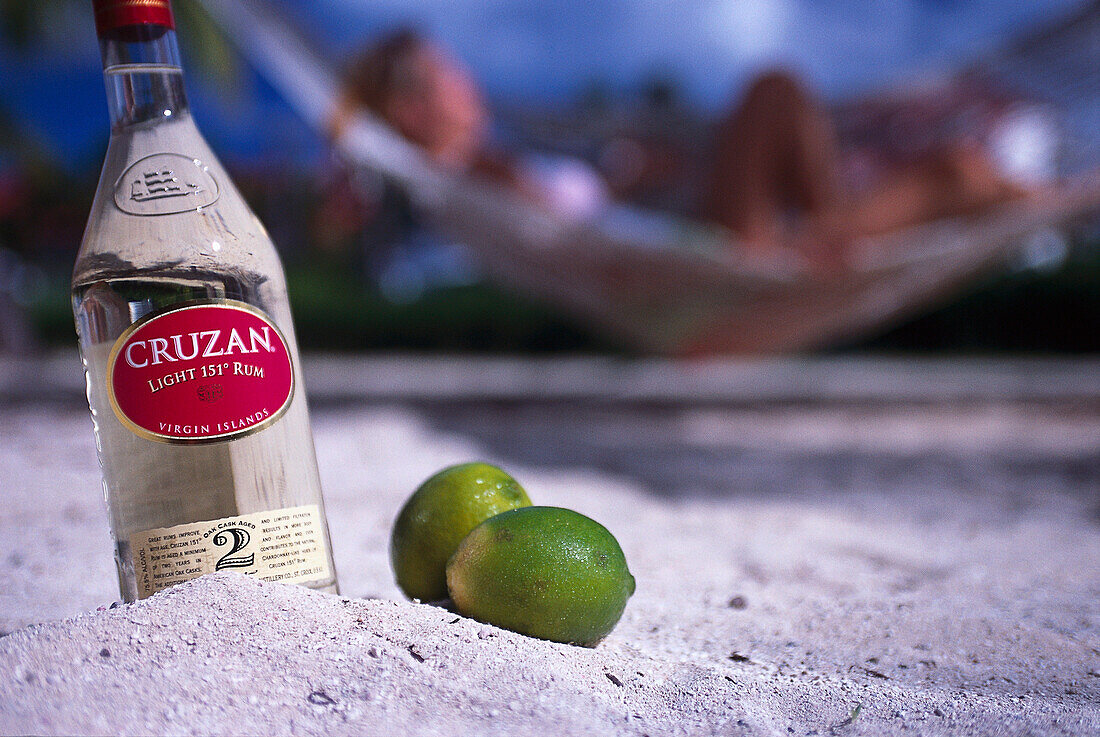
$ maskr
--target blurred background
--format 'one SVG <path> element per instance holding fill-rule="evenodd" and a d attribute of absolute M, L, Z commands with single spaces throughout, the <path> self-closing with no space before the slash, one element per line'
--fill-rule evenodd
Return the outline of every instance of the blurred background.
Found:
<path fill-rule="evenodd" d="M 760 0 L 682 0 L 672 3 L 643 0 L 418 0 L 267 0 L 337 65 L 385 33 L 410 25 L 445 44 L 469 67 L 486 92 L 501 141 L 582 158 L 610 179 L 617 193 L 649 207 L 674 210 L 703 164 L 718 115 L 735 103 L 754 73 L 779 65 L 795 71 L 835 110 L 842 135 L 858 143 L 873 139 L 885 145 L 961 125 L 974 100 L 1023 99 L 1040 114 L 1043 141 L 1015 141 L 1016 152 L 1041 147 L 1055 169 L 1078 172 L 1100 164 L 1100 3 L 1089 0 Z M 548 352 L 631 353 L 629 346 L 554 307 L 486 281 L 465 247 L 422 225 L 401 195 L 368 174 L 351 171 L 242 58 L 197 0 L 174 0 L 192 108 L 200 127 L 275 240 L 287 270 L 300 340 L 305 350 L 542 353 Z M 109 136 L 91 4 L 87 0 L 0 0 L 0 348 L 11 351 L 76 345 L 67 284 Z M 1016 269 L 977 281 L 965 293 L 829 351 L 896 353 L 1094 353 L 1100 350 L 1100 237 L 1095 222 L 1069 234 L 1049 233 L 1045 245 Z M 881 117 L 872 101 L 906 96 L 911 114 L 903 120 Z M 644 155 L 627 181 L 614 181 L 624 150 Z"/>

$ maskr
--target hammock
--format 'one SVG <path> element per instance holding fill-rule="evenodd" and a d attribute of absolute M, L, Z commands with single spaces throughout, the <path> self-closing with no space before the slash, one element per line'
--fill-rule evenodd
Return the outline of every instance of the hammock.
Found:
<path fill-rule="evenodd" d="M 469 247 L 490 279 L 556 305 L 644 351 L 669 354 L 762 353 L 812 348 L 867 333 L 949 294 L 978 277 L 1010 266 L 1033 234 L 1083 218 L 1100 209 L 1100 178 L 1094 170 L 1056 188 L 1043 198 L 997 207 L 979 216 L 928 223 L 857 244 L 853 263 L 842 273 L 826 277 L 812 271 L 796 255 L 777 253 L 761 258 L 738 246 L 732 234 L 715 226 L 616 205 L 608 216 L 584 222 L 561 218 L 532 205 L 503 186 L 447 173 L 434 165 L 414 146 L 373 116 L 360 111 L 334 144 L 351 163 L 375 171 L 404 191 L 429 224 Z M 240 45 L 240 50 L 316 132 L 327 131 L 340 96 L 340 79 L 332 66 L 313 52 L 290 24 L 257 0 L 205 0 L 206 7 Z"/>

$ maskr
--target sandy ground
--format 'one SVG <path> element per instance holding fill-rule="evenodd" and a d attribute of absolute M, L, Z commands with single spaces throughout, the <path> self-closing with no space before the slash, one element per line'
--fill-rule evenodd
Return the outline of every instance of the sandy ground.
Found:
<path fill-rule="evenodd" d="M 0 734 L 367 734 L 1078 735 L 1100 734 L 1100 397 L 1088 392 L 1075 398 L 890 401 L 687 403 L 423 399 L 382 403 L 316 402 L 315 434 L 344 598 L 228 575 L 204 578 L 134 605 L 109 607 L 117 596 L 89 419 L 74 397 L 4 402 L 0 414 L 0 691 Z M 385 557 L 390 524 L 402 501 L 423 478 L 445 464 L 477 458 L 498 462 L 519 477 L 536 503 L 571 507 L 602 521 L 620 540 L 639 585 L 617 630 L 594 650 L 538 641 L 467 620 L 446 610 L 402 600 Z"/>

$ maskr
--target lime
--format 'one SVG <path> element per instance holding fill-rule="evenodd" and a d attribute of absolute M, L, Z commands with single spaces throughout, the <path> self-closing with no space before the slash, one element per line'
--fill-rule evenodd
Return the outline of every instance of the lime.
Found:
<path fill-rule="evenodd" d="M 447 596 L 445 572 L 446 563 L 464 537 L 485 519 L 502 512 L 531 504 L 526 492 L 510 475 L 498 468 L 484 463 L 467 463 L 446 468 L 426 480 L 406 502 L 395 521 L 391 537 L 390 555 L 397 582 L 407 596 L 425 601 L 444 600 Z"/>
<path fill-rule="evenodd" d="M 508 511 L 485 520 L 467 535 L 447 564 L 447 585 L 458 612 L 475 619 L 538 638 L 592 646 L 608 634 L 616 624 L 636 586 L 619 545 L 609 531 L 594 520 L 568 509 L 532 506 Z"/>

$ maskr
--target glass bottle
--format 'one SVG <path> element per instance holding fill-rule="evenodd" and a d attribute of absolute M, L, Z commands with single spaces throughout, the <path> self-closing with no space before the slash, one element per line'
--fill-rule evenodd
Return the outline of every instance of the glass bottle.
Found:
<path fill-rule="evenodd" d="M 169 0 L 94 0 L 110 112 L 111 138 L 96 195 L 72 277 L 72 299 L 122 595 L 129 602 L 207 572 L 230 570 L 336 593 L 337 584 L 283 269 L 273 244 L 198 131 L 188 110 Z"/>

